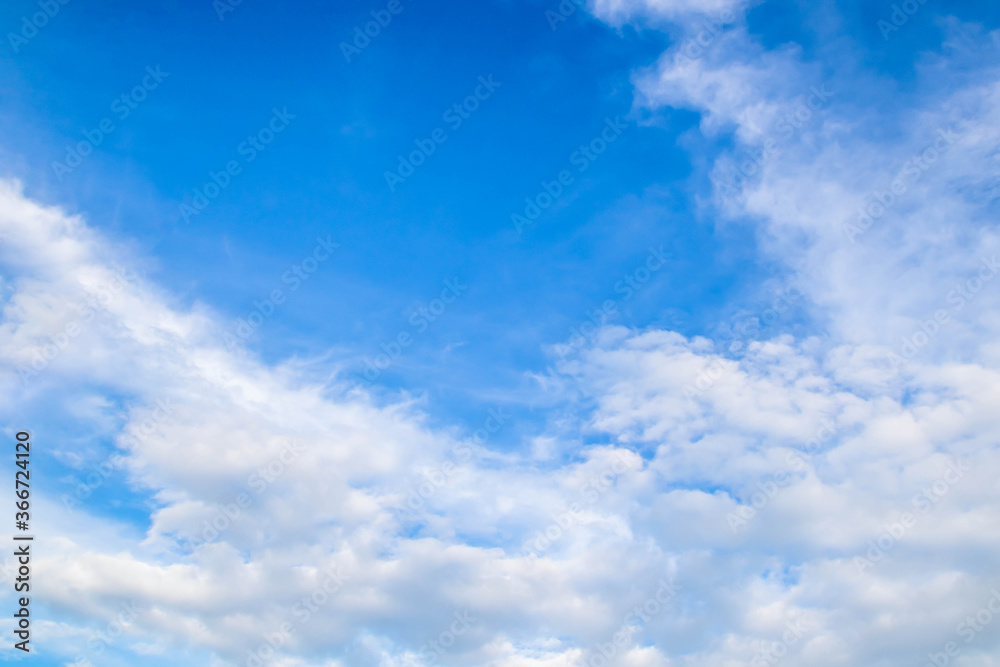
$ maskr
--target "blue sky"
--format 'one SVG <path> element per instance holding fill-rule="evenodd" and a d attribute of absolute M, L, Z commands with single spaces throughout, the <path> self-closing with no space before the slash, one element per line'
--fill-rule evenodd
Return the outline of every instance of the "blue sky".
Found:
<path fill-rule="evenodd" d="M 517 393 L 521 372 L 545 367 L 540 346 L 561 340 L 585 313 L 615 295 L 613 285 L 646 256 L 648 246 L 665 244 L 676 260 L 624 312 L 622 323 L 641 327 L 661 321 L 666 310 L 677 311 L 694 333 L 712 324 L 694 310 L 722 306 L 727 292 L 742 290 L 738 274 L 755 271 L 750 257 L 736 249 L 721 250 L 712 233 L 691 216 L 690 158 L 677 145 L 677 136 L 698 121 L 694 113 L 657 113 L 656 127 L 636 125 L 652 115 L 632 112 L 630 74 L 634 65 L 652 63 L 668 42 L 664 34 L 624 29 L 620 36 L 581 11 L 552 31 L 539 5 L 499 4 L 406 8 L 350 65 L 338 48 L 369 15 L 367 6 L 331 10 L 304 5 L 279 9 L 242 4 L 222 21 L 198 4 L 159 9 L 123 8 L 93 15 L 67 13 L 38 38 L 54 44 L 18 54 L 10 123 L 42 125 L 20 153 L 46 152 L 39 162 L 40 180 L 74 210 L 105 210 L 108 228 L 124 230 L 158 259 L 164 284 L 239 318 L 293 264 L 311 252 L 316 236 L 331 235 L 343 250 L 248 343 L 270 359 L 343 347 L 352 355 L 378 352 L 377 342 L 397 335 L 419 303 L 430 300 L 446 277 L 460 277 L 471 289 L 447 317 L 434 325 L 385 379 L 390 386 L 440 393 L 442 402 L 461 404 L 471 384 L 483 393 Z M 630 128 L 529 231 L 518 237 L 509 218 L 569 164 L 569 156 L 617 116 Z M 148 64 L 170 74 L 84 164 L 59 182 L 44 166 L 64 156 L 66 145 L 110 113 L 109 101 L 140 82 Z M 235 157 L 241 140 L 266 125 L 275 106 L 297 117 L 208 209 L 185 224 L 177 206 Z M 478 77 L 491 75 L 502 84 L 409 181 L 390 193 L 383 173 L 443 123 L 442 112 L 475 91 Z M 66 53 L 95 53 L 80 71 L 70 71 Z M 659 191 L 652 200 L 636 200 L 652 187 Z"/>
<path fill-rule="evenodd" d="M 122 664 L 246 664 L 246 650 L 282 617 L 282 602 L 330 564 L 355 573 L 321 624 L 304 627 L 274 665 L 422 665 L 421 643 L 461 606 L 484 620 L 438 661 L 446 664 L 589 665 L 629 602 L 667 575 L 687 584 L 674 609 L 633 631 L 615 659 L 629 666 L 750 664 L 785 622 L 806 622 L 813 638 L 792 649 L 786 664 L 911 664 L 946 636 L 951 618 L 914 620 L 899 596 L 880 607 L 863 596 L 868 575 L 890 588 L 917 586 L 927 607 L 963 609 L 994 581 L 984 565 L 998 547 L 980 533 L 947 533 L 949 522 L 995 528 L 996 426 L 987 403 L 997 385 L 995 291 L 988 290 L 1000 178 L 996 135 L 998 7 L 987 2 L 923 3 L 606 0 L 584 3 L 553 27 L 554 2 L 420 2 L 358 4 L 243 2 L 220 15 L 218 1 L 86 4 L 69 0 L 34 35 L 21 32 L 40 5 L 17 0 L 0 9 L 0 172 L 4 425 L 50 443 L 38 453 L 40 523 L 61 540 L 40 571 L 53 573 L 39 600 L 39 664 L 82 666 L 88 635 L 132 599 L 146 610 L 109 652 Z M 973 458 L 983 479 L 958 486 L 890 570 L 855 576 L 857 552 L 948 465 Z M 305 442 L 307 466 L 289 467 L 218 541 L 196 545 L 198 528 L 247 488 L 249 474 L 276 460 L 287 441 Z M 726 522 L 751 500 L 826 423 L 834 436 L 745 532 Z M 613 480 L 551 550 L 528 556 L 523 548 L 614 462 Z M 38 373 L 24 373 L 122 268 L 130 278 Z M 348 59 L 344 49 L 374 13 L 392 19 Z M 105 460 L 115 465 L 70 513 L 64 503 Z M 196 580 L 217 591 L 260 591 L 215 607 L 193 590 Z M 435 148 L 401 183 L 385 177 L 423 145 Z M 864 619 L 891 617 L 897 630 L 884 644 L 868 635 Z M 862 236 L 846 232 L 864 206 L 885 204 Z M 995 628 L 960 665 L 988 666 Z M 418 510 L 397 509 L 427 479 L 434 490 Z M 957 306 L 951 291 L 981 269 L 979 285 Z M 516 219 L 554 193 L 531 226 Z M 382 353 L 396 357 L 374 373 Z"/>

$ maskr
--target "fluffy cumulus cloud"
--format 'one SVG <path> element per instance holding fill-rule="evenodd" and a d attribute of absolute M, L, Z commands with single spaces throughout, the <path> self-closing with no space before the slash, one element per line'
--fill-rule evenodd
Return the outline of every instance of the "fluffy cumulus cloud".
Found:
<path fill-rule="evenodd" d="M 13 181 L 0 184 L 0 245 L 5 271 L 0 332 L 3 403 L 11 415 L 42 398 L 113 446 L 70 441 L 52 453 L 78 470 L 84 493 L 42 498 L 38 531 L 57 536 L 37 558 L 38 594 L 61 620 L 41 625 L 49 651 L 69 665 L 99 664 L 114 650 L 148 658 L 183 655 L 189 664 L 598 666 L 869 665 L 923 664 L 955 642 L 960 667 L 999 665 L 1000 620 L 987 610 L 1000 583 L 995 566 L 999 552 L 1000 382 L 996 200 L 1000 74 L 991 64 L 946 77 L 946 65 L 967 57 L 960 47 L 928 56 L 918 65 L 919 101 L 888 139 L 845 93 L 843 72 L 824 77 L 791 46 L 767 50 L 751 38 L 736 15 L 715 33 L 676 42 L 655 66 L 635 74 L 637 107 L 695 109 L 703 136 L 732 135 L 736 144 L 707 170 L 702 210 L 718 224 L 753 225 L 763 254 L 780 265 L 818 327 L 812 337 L 758 336 L 736 354 L 709 340 L 658 330 L 603 329 L 584 347 L 565 353 L 541 380 L 561 401 L 545 446 L 501 453 L 467 432 L 432 426 L 418 398 L 385 404 L 346 383 L 327 382 L 305 362 L 269 365 L 225 346 L 223 319 L 204 306 L 190 307 L 155 285 L 141 259 L 94 231 L 84 220 L 31 201 Z M 140 527 L 117 524 L 90 508 L 92 488 L 113 482 L 101 466 L 121 471 L 146 512 Z M 674 19 L 741 8 L 740 4 L 597 2 L 597 16 L 617 23 L 643 14 Z M 978 63 L 996 63 L 997 35 L 977 34 Z"/>
<path fill-rule="evenodd" d="M 556 470 L 489 451 L 474 434 L 432 430 L 414 401 L 379 406 L 348 385 L 315 383 L 301 366 L 268 367 L 226 348 L 221 318 L 202 308 L 184 309 L 142 277 L 142 271 L 80 220 L 27 200 L 16 183 L 5 183 L 1 194 L 3 252 L 17 276 L 6 285 L 2 334 L 8 404 L 27 404 L 36 396 L 52 400 L 116 445 L 106 457 L 74 445 L 53 453 L 79 469 L 80 491 L 48 499 L 39 529 L 58 535 L 37 562 L 38 596 L 71 617 L 92 619 L 91 634 L 73 627 L 44 629 L 48 643 L 59 646 L 78 664 L 101 663 L 103 651 L 126 646 L 144 656 L 187 650 L 233 664 L 255 664 L 279 657 L 285 664 L 427 664 L 439 660 L 473 663 L 561 665 L 581 651 L 573 637 L 601 638 L 619 632 L 621 604 L 672 595 L 673 566 L 653 553 L 630 554 L 627 522 L 600 501 L 618 482 L 643 470 L 642 459 L 627 448 L 604 446 L 581 452 L 577 463 Z M 148 524 L 141 534 L 88 514 L 89 499 L 114 469 L 125 471 L 133 490 L 148 497 Z M 588 543 L 606 552 L 587 552 Z"/>

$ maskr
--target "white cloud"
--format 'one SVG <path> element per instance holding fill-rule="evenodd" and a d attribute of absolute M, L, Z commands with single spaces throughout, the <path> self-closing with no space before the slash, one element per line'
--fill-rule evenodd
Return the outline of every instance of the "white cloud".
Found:
<path fill-rule="evenodd" d="M 458 444 L 455 435 L 428 430 L 414 403 L 376 407 L 365 397 L 303 384 L 285 369 L 270 369 L 213 346 L 213 315 L 175 312 L 137 278 L 121 291 L 120 301 L 145 304 L 136 312 L 105 311 L 94 322 L 92 344 L 118 350 L 99 363 L 75 340 L 33 381 L 85 385 L 98 377 L 132 396 L 122 439 L 134 485 L 153 493 L 157 503 L 146 538 L 93 539 L 104 520 L 86 517 L 86 505 L 38 530 L 59 535 L 38 565 L 39 592 L 53 607 L 107 623 L 122 602 L 134 599 L 141 611 L 130 629 L 129 646 L 195 647 L 239 663 L 288 623 L 294 633 L 278 646 L 288 664 L 322 664 L 324 657 L 350 664 L 422 664 L 422 648 L 449 629 L 454 613 L 467 609 L 477 620 L 446 655 L 453 664 L 554 665 L 584 663 L 628 624 L 627 612 L 648 600 L 664 577 L 682 584 L 681 593 L 647 622 L 628 631 L 615 659 L 631 665 L 712 664 L 749 659 L 794 620 L 809 629 L 788 663 L 833 664 L 872 657 L 871 624 L 888 613 L 899 617 L 896 641 L 916 641 L 932 624 L 905 621 L 914 599 L 935 609 L 959 609 L 969 588 L 994 584 L 975 564 L 997 544 L 991 487 L 996 474 L 995 372 L 975 367 L 941 368 L 909 402 L 857 392 L 835 373 L 842 351 L 822 355 L 790 339 L 753 344 L 744 359 L 691 393 L 691 385 L 717 360 L 709 343 L 669 333 L 605 329 L 596 344 L 567 359 L 557 372 L 597 403 L 585 428 L 623 444 L 585 450 L 579 463 L 511 458 L 490 466 L 479 449 L 415 512 L 397 512 L 417 469 L 434 470 Z M 949 461 L 962 459 L 974 469 L 888 553 L 889 560 L 860 575 L 852 559 L 911 503 L 912 494 L 939 478 Z M 43 299 L 55 310 L 86 287 L 25 277 L 4 314 L 5 357 L 11 365 L 45 337 L 21 318 Z M 789 468 L 788 457 L 818 432 L 826 418 L 834 421 L 836 433 L 742 531 L 734 532 L 726 520 L 770 473 Z M 253 499 L 218 537 L 192 551 L 188 542 L 243 492 Z M 941 572 L 913 590 L 907 572 Z M 331 571 L 345 578 L 323 595 Z M 171 413 L 155 415 L 157 401 L 166 399 Z M 26 259 L 36 250 L 27 243 L 16 250 Z M 868 596 L 873 585 L 886 588 L 881 598 Z"/>

